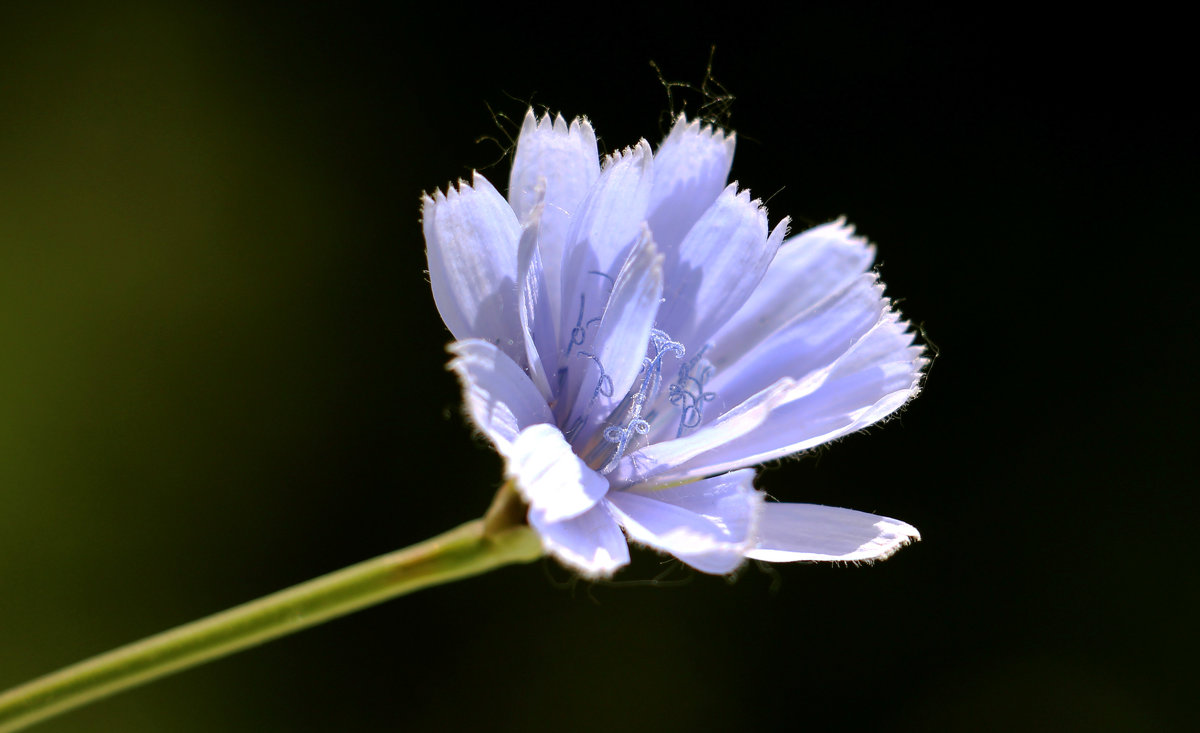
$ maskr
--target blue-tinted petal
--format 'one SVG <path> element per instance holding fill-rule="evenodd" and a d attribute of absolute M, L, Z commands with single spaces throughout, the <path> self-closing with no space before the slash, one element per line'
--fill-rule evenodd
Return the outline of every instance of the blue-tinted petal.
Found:
<path fill-rule="evenodd" d="M 653 175 L 652 156 L 648 145 L 643 141 L 636 146 L 607 158 L 600 177 L 572 220 L 563 260 L 562 309 L 559 336 L 560 343 L 566 343 L 574 330 L 601 316 L 619 270 L 641 233 Z"/>
<path fill-rule="evenodd" d="M 627 542 L 616 521 L 612 516 L 604 501 L 577 517 L 552 523 L 532 512 L 529 517 L 530 523 L 538 533 L 547 552 L 566 565 L 589 577 L 607 577 L 629 562 L 629 554 Z"/>
<path fill-rule="evenodd" d="M 762 279 L 749 298 L 711 339 L 713 345 L 708 355 L 710 361 L 719 371 L 793 321 L 801 314 L 844 289 L 872 266 L 875 252 L 865 239 L 855 236 L 852 228 L 840 220 L 815 227 L 788 239 L 780 247 Z"/>
<path fill-rule="evenodd" d="M 735 184 L 730 184 L 717 198 L 686 235 L 676 251 L 668 254 L 664 270 L 664 303 L 659 315 L 658 326 L 693 351 L 702 347 L 710 335 L 738 310 L 759 284 L 783 238 L 787 224 L 785 219 L 769 236 L 766 211 L 757 200 L 751 201 L 749 191 L 738 192 Z"/>
<path fill-rule="evenodd" d="M 578 117 L 568 125 L 560 114 L 551 120 L 549 113 L 538 120 L 530 109 L 526 114 L 518 140 L 509 183 L 509 201 L 519 220 L 524 224 L 543 194 L 545 210 L 541 213 L 540 254 L 544 269 L 550 308 L 556 319 L 561 312 L 561 275 L 563 254 L 567 235 L 572 219 L 600 174 L 597 146 L 594 132 L 586 119 Z"/>
<path fill-rule="evenodd" d="M 493 344 L 480 340 L 466 340 L 452 343 L 448 348 L 454 357 L 448 365 L 461 379 L 467 411 L 475 425 L 488 436 L 502 454 L 507 456 L 521 431 L 530 425 L 553 422 L 553 417 L 545 401 L 523 370 L 510 358 Z"/>
<path fill-rule="evenodd" d="M 497 344 L 516 360 L 523 359 L 523 346 L 519 343 L 520 328 L 516 303 L 517 251 L 520 228 L 513 210 L 484 177 L 476 173 L 470 187 L 461 181 L 459 186 L 423 199 L 423 222 L 432 291 L 440 314 L 456 339 L 479 338 Z"/>
<path fill-rule="evenodd" d="M 557 319 L 554 315 L 550 303 L 550 287 L 541 255 L 540 238 L 543 205 L 539 204 L 527 215 L 518 246 L 518 268 L 520 308 L 519 314 L 526 361 L 530 377 L 548 403 L 554 400 L 550 379 L 556 370 L 558 356 L 555 335 Z"/>
<path fill-rule="evenodd" d="M 753 548 L 745 553 L 748 558 L 772 562 L 815 561 L 836 561 L 859 562 L 886 558 L 905 545 L 920 540 L 920 533 L 912 526 L 897 520 L 847 509 L 808 504 L 766 503 L 762 507 L 757 529 L 757 538 Z"/>
<path fill-rule="evenodd" d="M 662 259 L 647 231 L 643 230 L 643 236 L 630 254 L 617 277 L 589 351 L 577 353 L 578 367 L 572 366 L 572 373 L 583 374 L 569 424 L 580 418 L 593 425 L 607 417 L 615 405 L 622 401 L 642 369 L 650 334 L 661 301 L 663 284 Z"/>
<path fill-rule="evenodd" d="M 859 275 L 841 290 L 799 314 L 784 326 L 741 355 L 727 354 L 730 363 L 715 362 L 713 376 L 706 387 L 717 396 L 710 411 L 737 404 L 763 388 L 785 377 L 800 380 L 831 366 L 859 340 L 879 323 L 887 307 L 882 286 L 873 273 Z M 714 360 L 724 359 L 720 354 Z"/>
<path fill-rule="evenodd" d="M 754 471 L 745 470 L 669 488 L 651 490 L 637 489 L 610 492 L 608 502 L 631 540 L 671 554 L 702 572 L 721 574 L 730 573 L 742 563 L 744 554 L 754 543 L 758 512 L 762 503 L 762 495 L 753 488 Z"/>
<path fill-rule="evenodd" d="M 735 135 L 701 125 L 699 121 L 689 121 L 681 114 L 654 157 L 655 177 L 650 203 L 649 223 L 660 248 L 667 253 L 673 252 L 691 228 L 725 187 L 734 155 Z"/>
<path fill-rule="evenodd" d="M 626 487 L 636 484 L 651 485 L 690 480 L 724 471 L 688 471 L 687 467 L 705 456 L 758 429 L 797 387 L 795 381 L 786 379 L 762 391 L 712 422 L 678 438 L 652 443 L 624 457 L 608 479 L 616 487 Z M 737 467 L 752 465 L 745 462 Z"/>
<path fill-rule="evenodd" d="M 925 364 L 921 348 L 912 345 L 912 335 L 894 313 L 887 313 L 873 329 L 827 369 L 821 371 L 819 380 L 794 382 L 792 395 L 777 402 L 768 415 L 750 430 L 727 442 L 695 456 L 670 471 L 670 475 L 702 476 L 760 463 L 796 453 L 833 440 L 878 422 L 899 408 L 919 391 L 921 371 Z"/>

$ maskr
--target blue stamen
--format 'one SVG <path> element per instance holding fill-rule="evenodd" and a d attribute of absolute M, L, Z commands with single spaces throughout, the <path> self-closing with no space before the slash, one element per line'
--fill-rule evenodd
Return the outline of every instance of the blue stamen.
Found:
<path fill-rule="evenodd" d="M 588 274 L 595 275 L 605 278 L 608 281 L 609 287 L 610 294 L 615 287 L 615 280 L 609 275 L 603 272 L 597 271 L 589 271 Z"/>
<path fill-rule="evenodd" d="M 581 293 L 580 298 L 579 314 L 576 325 L 572 328 L 567 346 L 564 353 L 565 356 L 570 356 L 572 349 L 576 346 L 583 345 L 586 339 L 586 326 L 583 321 L 585 302 L 585 296 Z"/>
<path fill-rule="evenodd" d="M 599 358 L 591 353 L 583 352 L 579 352 L 578 356 L 585 357 L 592 360 L 596 365 L 600 373 L 597 383 L 592 396 L 593 401 L 599 396 L 612 397 L 614 389 L 611 377 L 606 373 Z"/>
<path fill-rule="evenodd" d="M 702 420 L 703 403 L 713 401 L 716 397 L 715 392 L 704 392 L 704 387 L 714 372 L 712 365 L 703 357 L 710 346 L 706 344 L 694 357 L 680 366 L 678 380 L 669 386 L 669 402 L 680 407 L 681 411 L 680 421 L 676 437 L 682 437 L 685 429 L 696 428 Z"/>
<path fill-rule="evenodd" d="M 612 397 L 614 392 L 614 386 L 610 375 L 606 373 L 600 359 L 594 354 L 581 351 L 576 355 L 593 360 L 599 372 L 597 382 L 587 406 L 564 432 L 564 436 L 569 440 L 573 438 L 575 434 L 586 422 L 599 396 Z"/>
<path fill-rule="evenodd" d="M 586 298 L 586 294 L 580 294 L 580 305 L 576 324 L 572 328 L 569 339 L 564 352 L 564 356 L 570 356 L 573 348 L 577 346 L 582 346 L 586 341 L 588 328 L 601 322 L 602 317 L 594 317 L 584 322 L 584 315 Z M 597 271 L 589 271 L 589 274 L 597 275 L 608 280 L 610 294 L 615 284 L 614 278 L 604 273 Z"/>
<path fill-rule="evenodd" d="M 605 475 L 615 469 L 634 435 L 647 435 L 652 425 L 642 417 L 642 409 L 659 391 L 662 378 L 662 360 L 668 352 L 672 353 L 678 358 L 682 358 L 686 352 L 683 344 L 672 340 L 666 332 L 659 329 L 650 329 L 650 346 L 654 355 L 643 358 L 642 381 L 636 393 L 632 395 L 630 407 L 630 419 L 624 427 L 614 425 L 606 428 L 603 434 L 606 441 L 616 444 L 616 449 L 600 473 Z"/>

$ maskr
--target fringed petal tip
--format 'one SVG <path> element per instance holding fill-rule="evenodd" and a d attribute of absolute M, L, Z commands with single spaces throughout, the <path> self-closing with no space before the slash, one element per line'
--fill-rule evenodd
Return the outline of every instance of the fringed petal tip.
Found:
<path fill-rule="evenodd" d="M 752 194 L 749 188 L 740 188 L 739 181 L 731 181 L 721 192 L 718 196 L 717 201 L 710 205 L 710 209 L 718 203 L 732 198 L 744 206 L 751 208 L 762 219 L 764 230 L 767 226 L 768 210 L 763 200 L 759 198 L 751 198 Z M 775 250 L 784 241 L 790 232 L 791 216 L 785 216 L 771 229 L 768 237 L 775 245 Z"/>
<path fill-rule="evenodd" d="M 889 559 L 903 548 L 921 541 L 921 534 L 914 526 L 901 521 L 884 517 L 878 517 L 879 521 L 875 522 L 876 536 L 859 546 L 852 556 L 834 559 L 834 563 L 853 565 L 870 565 L 878 561 Z"/>
<path fill-rule="evenodd" d="M 747 558 L 770 562 L 826 562 L 860 564 L 886 559 L 903 547 L 921 539 L 921 535 L 913 526 L 898 520 L 848 509 L 810 504 L 769 503 L 764 505 L 759 523 L 756 547 L 746 553 Z"/>
<path fill-rule="evenodd" d="M 850 223 L 846 215 L 840 215 L 836 219 L 821 225 L 814 227 L 814 231 L 826 229 L 831 233 L 836 233 L 840 238 L 863 245 L 870 246 L 869 240 L 864 236 L 857 233 L 855 224 Z"/>
<path fill-rule="evenodd" d="M 757 198 L 751 199 L 751 192 L 749 188 L 741 188 L 739 181 L 735 180 L 727 184 L 718 197 L 718 201 L 724 200 L 732 197 L 742 204 L 752 208 L 759 213 L 765 218 L 767 213 L 762 200 Z"/>
<path fill-rule="evenodd" d="M 908 364 L 911 379 L 907 389 L 909 393 L 906 400 L 910 400 L 920 392 L 932 357 L 925 344 L 917 343 L 918 329 L 914 328 L 911 322 L 904 319 L 901 313 L 894 308 L 892 302 L 888 300 L 880 320 L 879 328 L 886 328 L 897 334 L 898 341 L 897 348 L 893 351 L 892 358 L 896 361 Z"/>
<path fill-rule="evenodd" d="M 910 347 L 904 352 L 913 365 L 914 379 L 911 388 L 915 390 L 922 379 L 924 368 L 930 363 L 930 359 L 925 356 L 927 349 L 922 345 L 913 346 L 919 331 L 913 327 L 912 323 L 904 318 L 896 306 L 896 302 L 885 295 L 885 286 L 877 268 L 867 273 L 873 280 L 876 292 L 883 306 L 877 327 L 890 326 L 893 331 L 907 339 L 904 345 Z M 877 247 L 864 236 L 857 234 L 855 226 L 843 215 L 832 221 L 804 232 L 801 236 L 827 238 L 837 242 L 837 246 L 850 249 L 857 249 L 869 254 L 868 262 L 873 262 Z"/>
<path fill-rule="evenodd" d="M 885 521 L 891 524 L 891 533 L 894 538 L 890 542 L 882 555 L 877 559 L 884 559 L 890 556 L 903 547 L 922 541 L 922 537 L 920 533 L 916 528 L 909 524 L 895 520 L 890 519 Z"/>
<path fill-rule="evenodd" d="M 462 196 L 468 195 L 483 187 L 495 191 L 494 186 L 481 174 L 477 171 L 472 171 L 470 182 L 462 178 L 447 184 L 444 191 L 439 187 L 435 188 L 433 193 L 423 192 L 421 198 L 423 213 L 424 215 L 428 207 L 444 203 L 448 201 L 452 202 Z"/>
<path fill-rule="evenodd" d="M 884 377 L 881 384 L 891 390 L 858 416 L 859 427 L 885 423 L 899 416 L 901 409 L 920 393 L 925 376 L 925 368 L 929 363 L 924 346 L 915 343 L 917 333 L 887 299 L 883 297 L 884 307 L 876 325 L 861 338 L 841 357 L 836 361 L 831 372 L 835 375 L 875 368 Z M 884 285 L 877 280 L 877 286 L 881 293 Z"/>
<path fill-rule="evenodd" d="M 423 199 L 422 221 L 430 279 L 436 305 L 445 323 L 456 339 L 484 338 L 506 343 L 520 336 L 509 284 L 515 280 L 517 247 L 520 225 L 513 211 L 506 201 L 484 177 L 476 173 L 471 184 L 461 181 L 444 192 L 439 190 Z"/>
<path fill-rule="evenodd" d="M 799 233 L 795 238 L 789 239 L 785 246 L 795 241 L 819 249 L 827 248 L 832 252 L 842 253 L 835 261 L 848 260 L 852 263 L 861 263 L 862 270 L 868 268 L 875 260 L 876 246 L 865 236 L 857 233 L 856 226 L 848 221 L 847 216 L 843 215 L 831 221 L 817 225 Z"/>
<path fill-rule="evenodd" d="M 535 133 L 544 134 L 552 133 L 572 137 L 580 137 L 594 143 L 595 135 L 589 120 L 584 116 L 577 116 L 568 123 L 561 112 L 552 115 L 548 109 L 538 118 L 531 106 L 527 111 L 523 120 L 520 135 L 524 136 Z"/>
<path fill-rule="evenodd" d="M 920 331 L 900 313 L 895 301 L 885 295 L 886 287 L 877 271 L 871 271 L 863 276 L 872 278 L 874 290 L 883 306 L 877 323 L 860 341 L 866 341 L 868 336 L 876 336 L 881 331 L 887 333 L 887 337 L 874 339 L 878 346 L 871 352 L 876 354 L 880 361 L 908 363 L 912 376 L 908 398 L 915 397 L 925 376 L 925 369 L 931 361 L 926 345 L 916 343 Z M 845 235 L 845 241 L 854 245 L 869 248 L 873 254 L 874 248 L 864 237 L 853 236 L 853 225 L 846 225 L 843 217 L 825 226 L 838 226 Z M 885 355 L 878 353 L 885 349 L 890 353 Z M 852 351 L 861 344 L 857 343 L 848 351 Z"/>
<path fill-rule="evenodd" d="M 769 240 L 774 243 L 774 249 L 778 249 L 790 233 L 791 221 L 790 216 L 785 216 L 773 227 L 769 236 Z"/>
<path fill-rule="evenodd" d="M 601 162 L 601 169 L 602 173 L 607 171 L 614 166 L 624 161 L 643 167 L 648 167 L 654 158 L 649 144 L 645 139 L 641 139 L 636 144 L 604 156 Z"/>
<path fill-rule="evenodd" d="M 668 140 L 681 137 L 686 134 L 690 134 L 705 138 L 709 140 L 724 144 L 730 156 L 732 156 L 736 143 L 736 133 L 731 130 L 725 130 L 711 123 L 698 119 L 688 120 L 685 112 L 680 112 L 663 144 Z"/>

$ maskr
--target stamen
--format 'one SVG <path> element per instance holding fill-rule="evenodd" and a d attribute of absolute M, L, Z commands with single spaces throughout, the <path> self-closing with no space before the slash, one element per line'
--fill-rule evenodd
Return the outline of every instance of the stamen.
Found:
<path fill-rule="evenodd" d="M 615 287 L 615 279 L 609 275 L 603 272 L 599 271 L 589 271 L 588 274 L 595 275 L 602 277 L 608 281 L 609 290 L 610 294 Z"/>
<path fill-rule="evenodd" d="M 666 332 L 659 329 L 650 329 L 650 347 L 654 354 L 643 358 L 642 380 L 637 392 L 633 394 L 629 408 L 630 419 L 624 427 L 614 425 L 606 428 L 603 433 L 605 440 L 616 445 L 616 449 L 604 467 L 600 469 L 600 474 L 607 474 L 615 469 L 634 435 L 647 435 L 650 430 L 650 423 L 642 417 L 642 411 L 645 405 L 657 395 L 662 381 L 662 361 L 667 353 L 672 353 L 678 358 L 682 358 L 686 352 L 683 344 L 672 340 Z"/>
<path fill-rule="evenodd" d="M 588 328 L 601 322 L 601 317 L 594 317 L 584 322 L 584 315 L 586 298 L 586 294 L 580 294 L 580 305 L 576 324 L 572 329 L 563 355 L 570 356 L 574 346 L 582 346 L 586 341 Z M 608 281 L 610 294 L 616 282 L 611 276 L 599 271 L 589 271 L 588 274 L 600 276 Z"/>
<path fill-rule="evenodd" d="M 563 432 L 568 441 L 572 439 L 577 431 L 586 423 L 593 407 L 600 396 L 612 397 L 614 392 L 614 386 L 610 375 L 606 373 L 599 358 L 594 354 L 580 351 L 577 355 L 593 360 L 599 372 L 597 382 L 587 406 L 570 426 Z"/>
<path fill-rule="evenodd" d="M 605 372 L 598 359 L 594 354 L 576 350 L 576 347 L 586 346 L 589 340 L 589 330 L 603 322 L 602 316 L 596 316 L 585 320 L 587 293 L 580 293 L 579 298 L 579 308 L 575 325 L 571 329 L 563 354 L 562 365 L 556 374 L 557 389 L 553 392 L 561 398 L 571 389 L 570 373 L 572 353 L 594 360 L 601 373 L 592 397 L 582 415 L 574 420 L 564 433 L 569 438 L 585 423 L 598 395 L 612 396 L 613 386 L 611 378 Z M 572 411 L 576 394 L 571 394 L 565 399 L 555 399 L 553 404 L 559 421 L 564 421 Z M 614 279 L 605 273 L 598 271 L 589 271 L 589 275 L 595 275 L 606 279 L 610 294 L 615 284 Z"/>
<path fill-rule="evenodd" d="M 676 437 L 682 437 L 685 429 L 696 428 L 702 420 L 703 403 L 713 401 L 716 396 L 715 392 L 704 392 L 704 387 L 714 372 L 714 367 L 703 357 L 710 345 L 706 344 L 694 357 L 681 365 L 677 381 L 669 386 L 669 402 L 681 408 L 680 421 Z"/>
<path fill-rule="evenodd" d="M 576 325 L 572 328 L 568 343 L 564 353 L 565 356 L 570 356 L 571 352 L 574 347 L 583 345 L 586 339 L 586 332 L 587 326 L 583 322 L 585 302 L 585 296 L 581 293 L 580 298 L 579 314 Z"/>

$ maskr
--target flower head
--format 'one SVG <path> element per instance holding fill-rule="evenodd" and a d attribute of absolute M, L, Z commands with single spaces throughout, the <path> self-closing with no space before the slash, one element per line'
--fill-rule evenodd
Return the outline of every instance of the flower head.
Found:
<path fill-rule="evenodd" d="M 529 506 L 528 518 L 549 553 L 587 576 L 609 575 L 629 561 L 627 538 L 674 556 L 703 572 L 727 574 L 748 558 L 779 562 L 803 560 L 858 561 L 885 557 L 920 535 L 909 524 L 844 508 L 769 502 L 753 487 L 754 465 L 811 448 L 880 421 L 917 393 L 924 360 L 906 324 L 891 307 L 872 268 L 874 250 L 840 219 L 787 239 L 787 218 L 770 227 L 763 204 L 727 181 L 736 137 L 681 117 L 655 153 L 645 141 L 599 161 L 594 131 L 586 119 L 536 118 L 530 110 L 520 133 L 506 199 L 481 175 L 423 200 L 423 221 L 432 287 L 438 310 L 454 337 L 451 367 L 460 377 L 470 418 L 506 459 L 506 473 Z"/>

